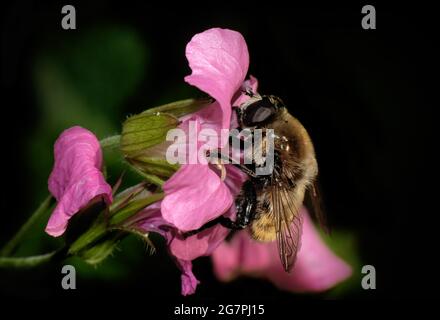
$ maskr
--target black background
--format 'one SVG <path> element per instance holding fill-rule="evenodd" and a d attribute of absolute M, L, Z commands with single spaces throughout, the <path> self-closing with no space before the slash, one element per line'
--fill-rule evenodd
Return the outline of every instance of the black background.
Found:
<path fill-rule="evenodd" d="M 99 21 L 118 21 L 135 27 L 155 48 L 151 78 L 127 104 L 127 112 L 139 109 L 138 102 L 167 89 L 168 83 L 178 83 L 189 71 L 184 54 L 184 47 L 194 34 L 215 26 L 226 27 L 240 31 L 246 39 L 251 56 L 250 73 L 260 80 L 260 92 L 280 95 L 287 104 L 292 114 L 301 120 L 314 140 L 321 169 L 321 181 L 332 226 L 352 229 L 359 235 L 361 260 L 376 266 L 378 279 L 376 291 L 358 291 L 346 298 L 382 298 L 431 297 L 437 294 L 438 281 L 437 262 L 437 189 L 434 176 L 437 141 L 437 118 L 434 109 L 438 105 L 434 90 L 438 90 L 438 75 L 434 68 L 438 58 L 434 51 L 438 37 L 432 8 L 420 5 L 383 7 L 377 4 L 377 30 L 363 30 L 361 26 L 361 3 L 344 8 L 332 5 L 290 8 L 256 4 L 230 5 L 223 8 L 208 8 L 202 5 L 193 6 L 154 8 L 141 2 L 97 2 L 93 4 L 73 2 L 77 10 L 77 23 L 80 29 Z M 1 49 L 2 94 L 1 98 L 2 162 L 1 239 L 6 240 L 24 220 L 24 213 L 31 209 L 25 198 L 31 191 L 26 182 L 33 178 L 26 169 L 23 144 L 39 115 L 35 106 L 29 70 L 33 55 L 48 33 L 62 33 L 60 26 L 62 4 L 46 4 L 18 1 L 3 10 Z M 179 275 L 172 263 L 153 265 L 149 272 L 122 284 L 104 285 L 90 281 L 74 293 L 64 292 L 59 288 L 59 272 L 57 268 L 23 275 L 33 278 L 32 286 L 17 282 L 16 293 L 33 298 L 71 295 L 77 298 L 125 296 L 171 297 L 172 301 L 228 301 L 235 302 L 246 298 L 267 301 L 288 301 L 292 297 L 262 281 L 243 279 L 228 285 L 218 283 L 211 272 L 208 259 L 203 259 L 194 269 L 206 285 L 201 285 L 194 297 L 183 299 L 179 297 Z M 167 271 L 171 276 L 161 283 L 154 274 Z M 155 261 L 168 259 L 165 253 L 159 253 Z M 154 294 L 147 289 L 155 288 Z"/>

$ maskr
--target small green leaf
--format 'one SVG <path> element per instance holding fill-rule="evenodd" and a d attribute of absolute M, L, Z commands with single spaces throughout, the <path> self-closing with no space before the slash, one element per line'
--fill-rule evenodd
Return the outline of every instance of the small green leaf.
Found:
<path fill-rule="evenodd" d="M 124 234 L 119 232 L 118 233 L 110 235 L 108 238 L 88 248 L 81 251 L 78 255 L 82 259 L 89 264 L 93 265 L 97 265 L 113 252 L 122 236 Z"/>

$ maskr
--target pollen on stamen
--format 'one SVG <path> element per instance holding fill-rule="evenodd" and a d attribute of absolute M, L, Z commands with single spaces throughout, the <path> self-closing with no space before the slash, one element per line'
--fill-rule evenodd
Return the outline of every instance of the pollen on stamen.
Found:
<path fill-rule="evenodd" d="M 226 177 L 226 173 L 227 174 L 225 165 L 223 163 L 219 162 L 220 163 L 216 163 L 216 167 L 220 170 L 221 174 L 220 177 L 222 182 L 223 181 L 224 181 Z"/>

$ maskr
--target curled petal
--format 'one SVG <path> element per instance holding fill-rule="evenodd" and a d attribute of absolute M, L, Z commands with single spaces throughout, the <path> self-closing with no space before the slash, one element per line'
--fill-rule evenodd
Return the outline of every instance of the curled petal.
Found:
<path fill-rule="evenodd" d="M 272 253 L 272 244 L 253 241 L 246 230 L 239 232 L 233 237 L 230 243 L 223 243 L 214 251 L 212 256 L 214 267 L 214 271 L 217 277 L 223 281 L 229 281 L 242 274 L 260 277 L 265 277 L 273 259 L 277 262 L 279 262 L 279 258 Z"/>
<path fill-rule="evenodd" d="M 177 236 L 171 241 L 170 246 L 171 253 L 175 256 L 180 259 L 187 260 L 193 260 L 201 256 L 207 256 L 211 254 L 219 245 L 226 237 L 229 233 L 231 231 L 227 229 L 220 225 L 215 226 L 207 229 L 195 235 L 193 235 L 185 239 L 181 236 Z"/>
<path fill-rule="evenodd" d="M 200 131 L 201 128 L 207 128 L 212 129 L 219 133 L 222 128 L 222 124 L 220 120 L 222 119 L 222 110 L 218 102 L 216 101 L 194 113 L 181 118 L 180 120 L 184 123 L 179 126 L 187 132 L 185 124 L 186 120 L 190 120 L 195 121 L 199 124 L 198 130 Z"/>
<path fill-rule="evenodd" d="M 231 113 L 231 101 L 235 93 L 241 86 L 247 74 L 249 63 L 249 56 L 246 43 L 242 35 L 238 32 L 226 29 L 214 28 L 195 35 L 188 44 L 186 48 L 186 56 L 193 73 L 185 78 L 188 83 L 197 87 L 201 90 L 207 93 L 219 102 L 223 112 L 222 117 L 222 128 L 229 128 Z"/>
<path fill-rule="evenodd" d="M 258 79 L 251 75 L 248 80 L 244 81 L 241 87 L 241 90 L 236 93 L 237 97 L 233 103 L 233 106 L 239 106 L 248 100 L 251 97 L 245 92 L 252 92 L 253 94 L 257 94 L 258 88 Z"/>
<path fill-rule="evenodd" d="M 278 287 L 285 290 L 296 292 L 317 292 L 324 291 L 347 279 L 352 273 L 351 267 L 333 253 L 322 241 L 312 223 L 309 216 L 304 212 L 304 220 L 302 240 L 302 245 L 295 266 L 291 273 L 285 273 L 279 260 L 276 243 L 259 243 L 251 239 L 247 232 L 241 231 L 229 244 L 225 243 L 219 246 L 212 256 L 214 264 L 214 270 L 218 278 L 224 281 L 230 280 L 240 274 L 244 274 L 268 279 Z"/>
<path fill-rule="evenodd" d="M 327 290 L 351 276 L 352 271 L 350 266 L 331 251 L 321 239 L 317 231 L 314 227 L 309 216 L 304 214 L 305 219 L 303 229 L 302 246 L 298 256 L 294 271 L 291 276 L 281 275 L 282 267 L 272 265 L 269 273 L 269 277 L 274 284 L 283 289 L 299 292 L 318 292 Z"/>
<path fill-rule="evenodd" d="M 201 256 L 207 256 L 211 254 L 225 238 L 229 234 L 230 230 L 225 228 L 220 225 L 216 225 L 190 237 L 186 238 L 182 237 L 177 231 L 175 235 L 169 243 L 171 253 L 176 257 L 183 260 L 193 260 Z M 246 175 L 232 165 L 227 165 L 226 168 L 227 175 L 225 181 L 225 183 L 234 197 L 237 195 L 243 182 L 247 179 Z M 235 217 L 235 206 L 230 206 L 229 210 L 223 215 L 226 217 L 231 218 Z"/>
<path fill-rule="evenodd" d="M 226 144 L 228 141 L 229 136 L 227 131 L 222 132 L 221 124 L 219 120 L 222 116 L 222 112 L 217 102 L 214 103 L 193 114 L 181 118 L 179 127 L 186 135 L 184 141 L 180 142 L 174 142 L 175 146 L 179 146 L 181 148 L 185 148 L 186 154 L 185 163 L 193 164 L 196 163 L 202 163 L 199 157 L 205 155 L 207 150 L 215 150 Z M 206 159 L 205 165 L 208 161 Z"/>
<path fill-rule="evenodd" d="M 181 231 L 188 231 L 198 229 L 207 222 L 214 219 L 228 210 L 233 201 L 232 196 L 226 185 L 222 182 L 220 178 L 208 165 L 198 164 L 182 165 L 180 169 L 168 180 L 164 184 L 163 189 L 166 195 L 162 202 L 161 209 L 163 218 Z"/>
<path fill-rule="evenodd" d="M 182 274 L 181 277 L 181 294 L 184 296 L 194 294 L 197 286 L 200 282 L 194 275 L 192 271 L 192 262 L 183 260 L 177 259 L 177 264 L 181 270 Z"/>
<path fill-rule="evenodd" d="M 230 232 L 230 230 L 220 225 L 216 225 L 201 232 L 185 239 L 181 236 L 177 236 L 170 242 L 170 249 L 173 255 L 184 260 L 193 260 L 201 256 L 209 256 L 223 241 Z M 232 165 L 226 165 L 227 177 L 226 175 L 225 183 L 229 189 L 234 198 L 239 193 L 242 183 L 247 179 L 247 175 L 240 171 L 239 169 Z M 235 206 L 231 206 L 224 216 L 233 220 L 236 214 Z"/>
<path fill-rule="evenodd" d="M 63 234 L 67 227 L 68 221 L 72 216 L 85 206 L 93 199 L 99 196 L 108 204 L 112 202 L 112 189 L 106 182 L 100 170 L 102 163 L 102 154 L 99 142 L 95 136 L 89 131 L 78 126 L 75 126 L 64 131 L 56 141 L 54 149 L 55 164 L 48 182 L 49 189 L 52 195 L 56 198 L 58 202 L 56 207 L 52 214 L 46 227 L 46 232 L 55 237 Z"/>

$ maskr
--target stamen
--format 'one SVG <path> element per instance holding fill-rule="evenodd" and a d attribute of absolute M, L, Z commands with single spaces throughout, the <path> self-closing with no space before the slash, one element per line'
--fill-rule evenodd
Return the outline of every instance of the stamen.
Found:
<path fill-rule="evenodd" d="M 221 171 L 221 181 L 224 181 L 226 177 L 226 173 L 227 174 L 225 165 L 223 163 L 219 162 L 220 163 L 216 163 L 217 168 Z"/>
<path fill-rule="evenodd" d="M 215 158 L 211 158 L 211 154 L 210 150 L 207 150 L 206 153 L 206 157 L 209 158 L 210 158 L 210 163 L 215 165 L 217 168 L 221 173 L 220 177 L 222 182 L 223 181 L 224 181 L 226 177 L 227 171 L 226 173 L 226 168 L 221 158 L 217 157 Z"/>

